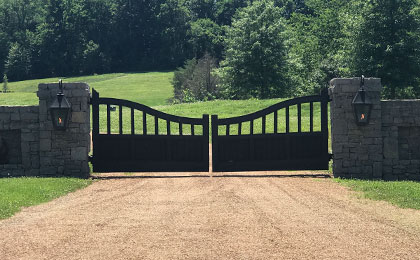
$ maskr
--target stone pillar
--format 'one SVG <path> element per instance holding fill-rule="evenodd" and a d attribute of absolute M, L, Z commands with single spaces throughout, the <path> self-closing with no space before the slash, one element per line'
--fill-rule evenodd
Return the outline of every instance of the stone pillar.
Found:
<path fill-rule="evenodd" d="M 339 78 L 331 80 L 330 84 L 329 95 L 332 100 L 330 104 L 331 122 L 331 131 L 333 159 L 333 173 L 335 177 L 370 179 L 382 178 L 383 146 L 381 127 L 382 121 L 380 95 L 382 88 L 380 79 L 376 78 L 365 78 L 365 89 L 369 98 L 373 103 L 371 115 L 369 124 L 364 126 L 358 126 L 355 121 L 354 114 L 351 103 L 360 86 L 360 78 Z"/>
<path fill-rule="evenodd" d="M 39 136 L 40 140 L 39 146 L 40 156 L 40 175 L 45 176 L 68 176 L 85 178 L 89 176 L 88 156 L 91 141 L 90 134 L 90 114 L 89 101 L 90 97 L 89 86 L 85 83 L 63 83 L 63 91 L 71 106 L 71 112 L 68 127 L 65 131 L 60 131 L 54 130 L 50 116 L 49 107 L 54 100 L 58 91 L 58 83 L 52 84 L 40 84 L 38 89 L 39 105 L 39 116 L 40 132 Z"/>

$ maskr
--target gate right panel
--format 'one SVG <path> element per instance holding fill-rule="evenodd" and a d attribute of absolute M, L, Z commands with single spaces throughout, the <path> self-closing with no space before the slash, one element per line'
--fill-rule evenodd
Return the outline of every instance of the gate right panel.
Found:
<path fill-rule="evenodd" d="M 276 170 L 327 170 L 329 166 L 328 139 L 328 115 L 327 110 L 328 96 L 325 91 L 320 95 L 303 97 L 287 100 L 251 114 L 232 118 L 220 119 L 216 116 L 212 116 L 212 143 L 213 171 L 217 172 L 230 171 L 253 171 Z M 296 112 L 295 116 L 291 115 L 292 109 Z M 304 110 L 302 105 L 306 103 Z"/>

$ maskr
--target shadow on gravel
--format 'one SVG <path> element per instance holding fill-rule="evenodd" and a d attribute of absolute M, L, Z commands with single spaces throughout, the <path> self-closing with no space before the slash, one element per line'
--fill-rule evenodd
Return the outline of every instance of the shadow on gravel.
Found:
<path fill-rule="evenodd" d="M 236 178 L 234 177 L 243 178 L 331 178 L 331 176 L 327 174 L 291 174 L 287 175 L 216 175 L 212 177 L 219 178 L 219 177 L 226 178 Z"/>
<path fill-rule="evenodd" d="M 154 178 L 158 179 L 165 178 L 209 178 L 212 176 L 208 175 L 181 175 L 183 176 L 177 175 L 173 175 L 163 176 L 165 175 L 159 176 L 137 176 L 139 175 L 132 176 L 128 175 L 126 176 L 92 176 L 92 179 L 100 179 L 98 180 L 104 179 L 102 180 L 111 179 L 145 179 L 149 178 L 153 179 Z"/>
<path fill-rule="evenodd" d="M 164 179 L 168 178 L 169 179 L 174 178 L 172 179 L 183 178 L 240 178 L 331 178 L 331 176 L 327 174 L 292 174 L 272 175 L 244 174 L 234 174 L 230 175 L 212 175 L 214 176 L 208 175 L 170 175 L 148 176 L 147 175 L 141 176 L 137 175 L 131 176 L 133 175 L 117 176 L 92 176 L 92 179 L 104 180 L 117 179 L 149 179 L 147 178 L 154 179 Z"/>

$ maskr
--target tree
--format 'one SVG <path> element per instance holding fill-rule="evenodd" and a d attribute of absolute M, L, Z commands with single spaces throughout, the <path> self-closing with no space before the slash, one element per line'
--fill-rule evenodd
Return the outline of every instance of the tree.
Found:
<path fill-rule="evenodd" d="M 217 89 L 218 80 L 217 76 L 214 72 L 214 70 L 217 66 L 217 61 L 207 53 L 198 60 L 194 58 L 192 60 L 188 60 L 182 68 L 179 68 L 175 71 L 173 81 L 175 102 L 184 102 L 205 101 L 214 99 L 218 97 L 218 87 Z"/>
<path fill-rule="evenodd" d="M 191 23 L 191 35 L 190 42 L 196 57 L 198 58 L 203 56 L 206 53 L 210 53 L 213 57 L 222 58 L 223 40 L 223 31 L 221 27 L 214 22 L 209 19 L 199 19 L 196 21 Z"/>
<path fill-rule="evenodd" d="M 3 91 L 4 93 L 8 92 L 9 88 L 8 90 L 8 79 L 6 74 L 4 74 L 3 81 Z"/>
<path fill-rule="evenodd" d="M 155 56 L 159 56 L 157 63 L 159 64 L 160 68 L 167 69 L 172 69 L 183 64 L 185 60 L 194 57 L 190 49 L 187 35 L 190 27 L 189 23 L 191 19 L 189 11 L 184 1 L 174 0 L 166 0 L 160 5 L 157 17 L 158 23 L 155 30 L 160 31 L 159 40 L 162 46 L 158 49 L 159 53 Z"/>
<path fill-rule="evenodd" d="M 278 97 L 286 95 L 288 83 L 286 72 L 286 50 L 283 37 L 284 29 L 284 23 L 281 14 L 281 9 L 275 6 L 273 2 L 268 0 L 254 1 L 250 6 L 240 9 L 233 19 L 232 26 L 227 29 L 225 44 L 226 57 L 222 64 L 222 68 L 220 71 L 221 78 L 225 93 L 227 98 L 240 99 L 253 97 L 262 98 Z"/>
<path fill-rule="evenodd" d="M 8 54 L 8 53 L 10 42 L 6 34 L 0 31 L 0 72 L 2 75 L 5 69 L 5 65 Z"/>
<path fill-rule="evenodd" d="M 354 54 L 354 72 L 359 75 L 363 74 L 368 76 L 381 78 L 384 86 L 384 94 L 386 98 L 392 98 L 414 96 L 420 97 L 420 88 L 419 84 L 420 72 L 420 22 L 415 14 L 414 9 L 420 3 L 416 0 L 371 0 L 366 8 L 356 41 L 356 46 Z M 407 93 L 410 87 L 413 93 Z"/>
<path fill-rule="evenodd" d="M 219 1 L 209 0 L 188 0 L 187 3 L 188 3 L 188 7 L 191 11 L 193 20 L 199 19 L 203 19 L 208 18 L 213 20 L 215 12 L 216 4 Z"/>
<path fill-rule="evenodd" d="M 14 80 L 18 80 L 25 79 L 29 78 L 31 71 L 31 52 L 24 46 L 20 44 L 15 42 L 10 48 L 5 67 L 10 79 Z"/>
<path fill-rule="evenodd" d="M 85 74 L 102 73 L 108 69 L 108 61 L 105 57 L 105 56 L 100 50 L 100 46 L 94 42 L 93 41 L 89 41 L 86 45 L 84 50 L 83 53 L 83 73 Z"/>
<path fill-rule="evenodd" d="M 245 7 L 248 5 L 248 1 L 240 0 L 226 0 L 222 1 L 216 1 L 215 22 L 220 25 L 231 25 L 232 18 L 238 9 L 241 8 Z"/>
<path fill-rule="evenodd" d="M 287 30 L 287 41 L 289 68 L 289 73 L 295 87 L 294 93 L 297 95 L 314 94 L 319 93 L 320 89 L 325 87 L 333 77 L 337 77 L 350 76 L 349 69 L 351 58 L 351 50 L 353 35 L 353 28 L 352 24 L 357 23 L 361 13 L 358 11 L 356 1 L 338 0 L 332 0 L 328 1 L 320 0 L 307 0 L 305 3 L 305 12 L 301 12 L 297 10 L 293 13 L 288 21 Z"/>

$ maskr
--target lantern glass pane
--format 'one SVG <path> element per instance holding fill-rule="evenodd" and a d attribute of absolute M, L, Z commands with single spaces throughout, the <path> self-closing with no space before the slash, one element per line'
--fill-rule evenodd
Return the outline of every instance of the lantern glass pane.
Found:
<path fill-rule="evenodd" d="M 366 123 L 368 122 L 369 112 L 370 106 L 366 104 L 357 104 L 356 106 L 355 104 L 355 109 L 357 120 L 360 123 Z"/>
<path fill-rule="evenodd" d="M 55 108 L 57 109 L 52 109 L 51 114 L 52 112 L 52 118 L 54 126 L 58 129 L 63 129 L 67 126 L 66 125 L 68 114 L 68 109 L 63 109 Z"/>

